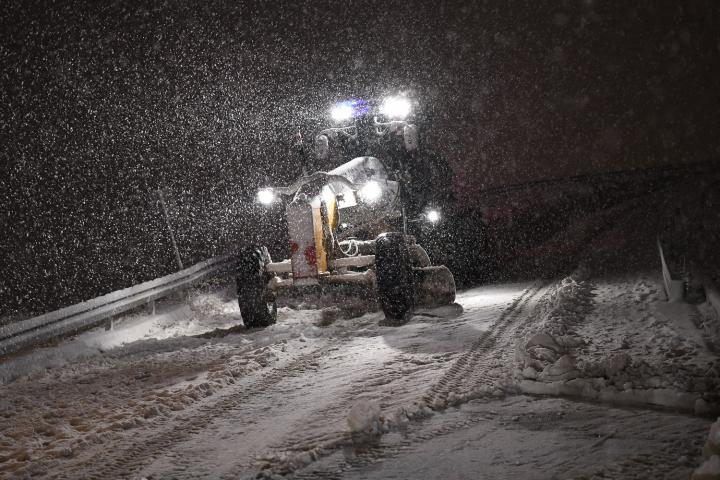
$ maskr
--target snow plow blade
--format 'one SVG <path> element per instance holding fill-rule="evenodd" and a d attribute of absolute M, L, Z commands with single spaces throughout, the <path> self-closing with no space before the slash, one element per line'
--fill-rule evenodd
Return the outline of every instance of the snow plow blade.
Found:
<path fill-rule="evenodd" d="M 297 286 L 293 284 L 292 279 L 282 279 L 275 277 L 270 283 L 269 288 L 274 294 L 278 307 L 303 308 L 323 308 L 335 306 L 342 308 L 360 309 L 367 312 L 379 310 L 376 276 L 371 269 L 361 273 L 347 273 L 339 275 L 320 275 L 318 285 Z M 456 287 L 453 276 L 446 266 L 426 266 L 412 269 L 415 282 L 416 306 L 431 307 L 453 304 L 455 298 Z"/>
<path fill-rule="evenodd" d="M 334 306 L 343 307 L 361 307 L 365 311 L 374 311 L 378 309 L 375 290 L 375 280 L 373 272 L 369 270 L 365 272 L 339 275 L 321 275 L 318 279 L 318 284 L 303 286 L 293 285 L 292 279 L 281 279 L 276 276 L 270 284 L 270 288 L 274 293 L 278 307 L 303 308 L 322 308 Z"/>
<path fill-rule="evenodd" d="M 449 269 L 443 265 L 431 266 L 417 268 L 413 268 L 416 285 L 417 304 L 421 306 L 431 307 L 451 304 L 455 301 L 456 287 L 453 276 Z"/>

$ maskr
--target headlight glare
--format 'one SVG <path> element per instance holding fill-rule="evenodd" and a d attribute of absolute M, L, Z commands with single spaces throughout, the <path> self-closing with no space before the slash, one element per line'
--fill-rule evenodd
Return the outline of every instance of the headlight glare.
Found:
<path fill-rule="evenodd" d="M 331 112 L 331 116 L 334 121 L 339 122 L 347 120 L 353 117 L 354 110 L 352 105 L 345 103 L 339 103 L 332 108 Z"/>
<path fill-rule="evenodd" d="M 258 191 L 257 196 L 257 201 L 264 205 L 269 205 L 274 202 L 276 198 L 275 194 L 272 189 L 268 188 L 263 188 Z"/>
<path fill-rule="evenodd" d="M 391 119 L 405 119 L 410 114 L 411 108 L 410 102 L 407 98 L 399 97 L 388 97 L 382 102 L 380 109 L 381 114 Z"/>
<path fill-rule="evenodd" d="M 382 194 L 382 188 L 377 182 L 373 181 L 368 181 L 360 190 L 360 195 L 364 201 L 372 203 L 380 198 Z"/>
<path fill-rule="evenodd" d="M 436 223 L 440 220 L 441 216 L 440 212 L 435 209 L 431 209 L 426 212 L 426 217 L 428 221 L 432 223 Z"/>

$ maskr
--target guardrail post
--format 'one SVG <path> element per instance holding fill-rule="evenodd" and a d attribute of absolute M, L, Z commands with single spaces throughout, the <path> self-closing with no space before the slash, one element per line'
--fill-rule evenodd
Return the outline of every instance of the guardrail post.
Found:
<path fill-rule="evenodd" d="M 685 292 L 685 281 L 673 279 L 667 264 L 660 239 L 659 237 L 657 240 L 657 244 L 659 251 L 661 261 L 661 265 L 663 277 L 666 296 L 670 302 L 678 302 L 683 301 Z"/>

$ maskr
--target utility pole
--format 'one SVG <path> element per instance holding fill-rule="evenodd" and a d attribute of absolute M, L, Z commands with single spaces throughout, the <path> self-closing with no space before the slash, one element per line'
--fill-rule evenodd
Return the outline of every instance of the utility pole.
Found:
<path fill-rule="evenodd" d="M 158 194 L 162 208 L 166 224 L 171 240 L 179 270 L 183 270 L 184 269 L 175 238 L 174 233 L 172 229 L 167 210 L 165 200 L 161 189 L 157 189 Z"/>

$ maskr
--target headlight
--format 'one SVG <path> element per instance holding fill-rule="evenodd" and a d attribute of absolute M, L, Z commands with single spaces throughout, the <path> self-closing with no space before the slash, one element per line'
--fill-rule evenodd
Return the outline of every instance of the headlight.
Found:
<path fill-rule="evenodd" d="M 411 110 L 410 100 L 402 97 L 388 97 L 382 102 L 380 109 L 380 113 L 391 119 L 403 119 L 407 117 Z"/>
<path fill-rule="evenodd" d="M 265 188 L 258 191 L 257 196 L 257 201 L 264 205 L 268 205 L 274 202 L 276 198 L 275 194 L 271 188 Z"/>
<path fill-rule="evenodd" d="M 426 217 L 428 221 L 432 223 L 436 223 L 440 220 L 441 216 L 439 211 L 435 209 L 431 209 L 426 212 Z"/>
<path fill-rule="evenodd" d="M 346 103 L 340 103 L 335 105 L 331 111 L 331 116 L 334 121 L 339 122 L 344 121 L 350 119 L 353 115 L 353 107 Z"/>
<path fill-rule="evenodd" d="M 379 199 L 382 193 L 382 188 L 377 182 L 373 181 L 369 181 L 361 188 L 359 192 L 364 201 L 371 203 Z"/>

